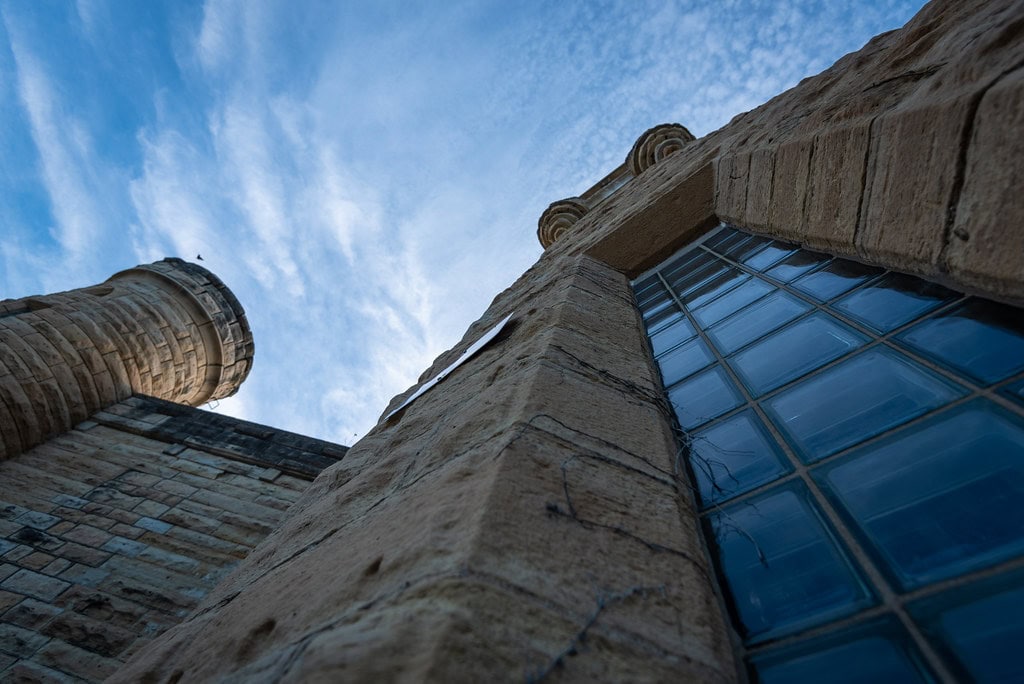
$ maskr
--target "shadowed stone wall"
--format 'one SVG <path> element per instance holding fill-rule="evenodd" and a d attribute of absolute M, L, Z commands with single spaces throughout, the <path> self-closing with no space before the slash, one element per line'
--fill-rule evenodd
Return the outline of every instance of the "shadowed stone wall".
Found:
<path fill-rule="evenodd" d="M 96 414 L 71 431 L 0 464 L 0 681 L 67 682 L 102 681 L 142 646 L 179 621 L 271 531 L 281 523 L 287 510 L 318 472 L 344 455 L 344 447 L 147 397 L 132 397 Z"/>

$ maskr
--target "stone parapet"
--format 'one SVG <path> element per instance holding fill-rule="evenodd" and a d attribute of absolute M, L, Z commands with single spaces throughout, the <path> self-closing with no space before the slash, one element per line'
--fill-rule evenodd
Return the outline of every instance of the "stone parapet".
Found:
<path fill-rule="evenodd" d="M 67 292 L 0 302 L 0 459 L 9 458 L 67 430 L 96 411 L 139 393 L 193 406 L 234 394 L 250 370 L 253 357 L 253 339 L 243 310 L 235 297 L 216 276 L 199 266 L 174 258 L 120 272 L 102 284 Z"/>

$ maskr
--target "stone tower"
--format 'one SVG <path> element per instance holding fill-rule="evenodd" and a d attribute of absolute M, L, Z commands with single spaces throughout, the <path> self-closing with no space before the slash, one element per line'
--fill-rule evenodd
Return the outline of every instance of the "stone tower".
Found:
<path fill-rule="evenodd" d="M 0 301 L 0 459 L 10 458 L 67 430 L 97 411 L 138 393 L 192 406 L 234 394 L 251 369 L 254 348 L 252 336 L 242 306 L 219 278 L 203 267 L 173 258 L 119 272 L 99 285 L 56 294 Z"/>

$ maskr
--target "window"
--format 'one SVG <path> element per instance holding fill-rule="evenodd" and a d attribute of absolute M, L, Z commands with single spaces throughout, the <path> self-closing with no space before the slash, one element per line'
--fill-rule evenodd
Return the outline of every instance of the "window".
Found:
<path fill-rule="evenodd" d="M 634 282 L 634 291 L 676 420 L 713 554 L 750 669 L 760 681 L 936 681 L 950 677 L 989 681 L 1024 680 L 1024 660 L 1014 656 L 1013 644 L 1024 643 L 1024 335 L 1024 314 L 1013 307 L 961 294 L 935 284 L 722 226 Z"/>

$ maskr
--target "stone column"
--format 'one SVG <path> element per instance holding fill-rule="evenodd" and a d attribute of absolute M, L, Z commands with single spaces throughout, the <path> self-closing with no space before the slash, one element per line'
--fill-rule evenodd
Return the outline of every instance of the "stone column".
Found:
<path fill-rule="evenodd" d="M 254 346 L 243 308 L 221 280 L 202 267 L 174 258 L 121 271 L 100 285 L 50 295 L 0 301 L 0 459 L 9 458 L 73 427 L 96 411 L 138 393 L 194 406 L 235 393 L 251 368 Z"/>

